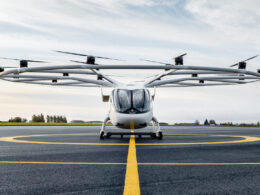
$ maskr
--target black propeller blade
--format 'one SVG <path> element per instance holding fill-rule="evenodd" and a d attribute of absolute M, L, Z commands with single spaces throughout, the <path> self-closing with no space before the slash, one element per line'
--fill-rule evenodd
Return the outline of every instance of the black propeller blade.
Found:
<path fill-rule="evenodd" d="M 25 61 L 29 62 L 42 63 L 49 63 L 45 61 L 33 60 L 22 59 L 10 58 L 0 57 L 0 59 L 12 60 L 19 61 Z"/>
<path fill-rule="evenodd" d="M 259 56 L 257 55 L 254 56 L 249 58 L 243 61 L 241 61 L 237 63 L 230 66 L 231 67 L 238 66 L 241 65 L 239 66 L 243 65 L 246 65 L 246 61 L 248 61 L 257 57 Z"/>
<path fill-rule="evenodd" d="M 10 58 L 6 58 L 0 57 L 0 59 L 12 60 L 19 61 L 20 62 L 20 66 L 21 68 L 25 68 L 28 67 L 28 62 L 37 63 L 49 63 L 45 61 L 33 60 L 22 59 Z"/>
<path fill-rule="evenodd" d="M 58 50 L 54 50 L 55 52 L 67 54 L 74 55 L 82 56 L 87 57 L 92 57 L 96 58 L 105 59 L 113 60 L 122 61 L 121 59 L 111 58 L 98 56 L 92 55 L 82 54 L 70 52 L 62 51 Z"/>
<path fill-rule="evenodd" d="M 183 65 L 183 56 L 187 55 L 187 53 L 185 53 L 183 54 L 173 58 L 175 62 L 175 65 Z"/>
<path fill-rule="evenodd" d="M 143 59 L 140 59 L 140 60 L 149 62 L 162 64 L 165 65 L 174 65 L 172 64 L 161 62 L 155 61 Z"/>
<path fill-rule="evenodd" d="M 186 55 L 187 55 L 187 53 L 183 53 L 185 54 L 182 54 L 176 57 L 173 57 L 173 59 L 180 58 Z"/>
<path fill-rule="evenodd" d="M 176 57 L 173 58 L 171 58 L 175 60 L 175 65 L 183 65 L 183 56 L 187 55 L 187 53 L 185 53 Z M 140 60 L 149 62 L 162 64 L 165 65 L 174 65 L 172 64 L 161 62 L 155 61 L 143 59 L 140 59 Z"/>
<path fill-rule="evenodd" d="M 73 60 L 69 60 L 72 62 L 78 63 L 87 64 L 87 62 L 79 61 Z"/>

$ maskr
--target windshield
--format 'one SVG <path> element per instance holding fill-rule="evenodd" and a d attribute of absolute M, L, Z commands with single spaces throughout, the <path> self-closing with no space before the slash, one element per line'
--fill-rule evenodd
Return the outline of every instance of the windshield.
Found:
<path fill-rule="evenodd" d="M 113 98 L 115 107 L 118 112 L 125 113 L 142 113 L 146 112 L 150 110 L 150 98 L 148 90 L 142 89 L 131 90 L 119 89 L 115 89 L 113 92 Z"/>

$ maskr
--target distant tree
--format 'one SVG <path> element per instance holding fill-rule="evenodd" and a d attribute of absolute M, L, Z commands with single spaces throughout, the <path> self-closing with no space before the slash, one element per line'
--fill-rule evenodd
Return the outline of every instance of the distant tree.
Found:
<path fill-rule="evenodd" d="M 39 122 L 45 122 L 45 119 L 43 114 L 40 114 L 39 118 Z"/>
<path fill-rule="evenodd" d="M 37 118 L 35 114 L 32 116 L 32 122 L 37 122 Z"/>
<path fill-rule="evenodd" d="M 194 124 L 196 125 L 200 125 L 200 123 L 197 119 Z"/>
<path fill-rule="evenodd" d="M 210 120 L 209 123 L 211 125 L 216 125 L 216 124 L 215 120 Z"/>
<path fill-rule="evenodd" d="M 16 117 L 9 119 L 9 122 L 22 122 L 22 118 L 20 117 Z"/>
<path fill-rule="evenodd" d="M 67 123 L 67 119 L 64 115 L 63 120 L 64 121 L 62 122 Z"/>
<path fill-rule="evenodd" d="M 209 123 L 207 119 L 206 119 L 204 123 L 204 125 L 209 125 Z"/>
<path fill-rule="evenodd" d="M 14 122 L 22 122 L 22 118 L 20 117 L 15 117 L 14 120 Z"/>
<path fill-rule="evenodd" d="M 260 122 L 257 122 L 257 126 L 260 126 Z"/>
<path fill-rule="evenodd" d="M 47 115 L 46 117 L 46 121 L 49 123 L 67 123 L 67 120 L 65 116 L 59 115 Z M 42 117 L 41 115 L 41 119 L 42 121 Z"/>
<path fill-rule="evenodd" d="M 26 117 L 25 119 L 24 117 L 22 120 L 23 123 L 26 123 L 27 121 Z"/>
<path fill-rule="evenodd" d="M 220 123 L 220 125 L 225 126 L 233 126 L 233 123 L 231 122 L 226 122 L 224 123 Z"/>
<path fill-rule="evenodd" d="M 45 122 L 45 119 L 43 114 L 37 115 L 34 114 L 32 117 L 32 122 Z"/>
<path fill-rule="evenodd" d="M 61 116 L 57 116 L 57 123 L 61 123 L 62 121 L 62 117 Z"/>

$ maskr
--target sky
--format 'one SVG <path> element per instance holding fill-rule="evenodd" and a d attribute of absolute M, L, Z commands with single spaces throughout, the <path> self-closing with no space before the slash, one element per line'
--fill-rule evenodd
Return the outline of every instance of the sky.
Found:
<path fill-rule="evenodd" d="M 173 57 L 186 52 L 185 65 L 192 65 L 225 67 L 260 53 L 260 13 L 259 9 L 260 4 L 259 0 L 238 1 L 224 0 L 116 0 L 54 0 L 50 1 L 38 0 L 16 0 L 8 1 L 0 0 L 0 57 L 8 57 L 43 60 L 49 61 L 53 64 L 70 64 L 68 60 L 85 60 L 81 57 L 64 55 L 53 52 L 53 50 L 62 50 L 125 59 L 126 61 L 121 62 L 98 60 L 99 64 L 144 64 L 140 58 L 162 61 L 171 63 Z M 172 123 L 181 122 L 193 122 L 198 119 L 201 123 L 206 119 L 213 119 L 217 122 L 255 122 L 260 121 L 260 83 L 230 86 L 176 88 L 157 89 L 154 104 L 154 114 L 159 121 Z M 30 119 L 33 114 L 65 115 L 70 120 L 102 120 L 107 116 L 109 104 L 102 102 L 100 89 L 42 86 L 6 82 L 1 80 L 0 108 L 0 121 L 7 120 L 12 117 L 19 116 Z M 156 71 L 130 70 L 122 70 L 118 71 L 104 71 L 104 73 L 114 74 L 114 79 L 126 81 L 142 79 L 144 77 L 160 73 L 160 69 Z M 248 62 L 248 69 L 254 71 L 260 68 L 260 57 Z M 17 65 L 17 62 L 0 60 L 0 65 Z M 127 78 L 117 77 L 126 76 Z"/>

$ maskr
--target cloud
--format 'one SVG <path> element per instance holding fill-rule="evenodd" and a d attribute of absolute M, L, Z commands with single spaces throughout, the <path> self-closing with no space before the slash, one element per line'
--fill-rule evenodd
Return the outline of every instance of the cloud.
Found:
<path fill-rule="evenodd" d="M 258 49 L 259 49 L 260 40 L 257 38 L 260 32 L 260 24 L 259 26 L 260 13 L 255 9 L 260 6 L 260 2 L 256 0 L 244 1 L 230 1 L 228 2 L 223 0 L 217 1 L 201 0 L 196 1 L 189 1 L 186 6 L 186 9 L 190 12 L 200 21 L 209 25 L 215 32 L 221 33 L 225 36 L 229 37 L 236 42 L 243 43 L 247 43 L 249 42 Z"/>
<path fill-rule="evenodd" d="M 167 0 L 158 1 L 152 0 L 76 0 L 52 1 L 15 0 L 11 1 L 0 1 L 0 48 L 1 56 L 8 57 L 27 58 L 68 63 L 70 59 L 86 60 L 80 57 L 62 55 L 50 51 L 56 49 L 128 59 L 127 62 L 97 61 L 106 64 L 146 64 L 138 59 L 142 58 L 170 62 L 172 57 L 184 52 L 188 52 L 185 63 L 191 65 L 214 66 L 227 66 L 255 54 L 259 53 L 260 45 L 258 37 L 260 33 L 259 22 L 258 1 L 215 1 L 199 0 L 195 1 Z M 244 86 L 171 89 L 164 89 L 159 92 L 155 103 L 155 114 L 159 119 L 177 122 L 175 120 L 192 121 L 196 118 L 203 119 L 209 116 L 218 120 L 257 120 L 260 108 L 257 102 L 259 83 Z M 43 87 L 39 89 L 30 85 L 20 85 L 1 81 L 1 109 L 0 118 L 12 117 L 12 113 L 24 114 L 29 117 L 32 112 L 42 110 L 47 113 L 50 109 L 56 113 L 64 113 L 73 119 L 80 118 L 102 119 L 107 112 L 106 105 L 100 102 L 100 94 L 99 90 L 68 88 L 54 88 Z M 157 74 L 159 71 L 121 71 L 103 71 L 106 73 L 130 76 L 138 80 L 146 76 Z M 255 59 L 249 62 L 249 69 L 254 70 L 259 67 L 259 60 Z M 4 65 L 8 64 L 17 65 L 16 62 L 0 61 Z M 33 111 L 29 111 L 22 105 L 23 101 Z M 48 106 L 44 105 L 44 101 Z"/>

